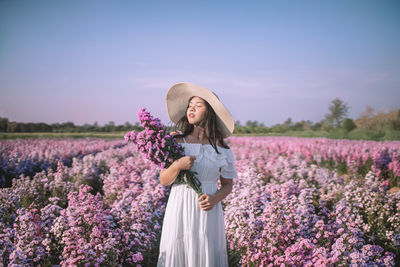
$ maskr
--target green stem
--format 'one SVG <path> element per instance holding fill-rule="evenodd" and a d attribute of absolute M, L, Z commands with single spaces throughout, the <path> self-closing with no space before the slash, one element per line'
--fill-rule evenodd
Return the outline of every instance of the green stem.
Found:
<path fill-rule="evenodd" d="M 184 170 L 180 172 L 174 183 L 177 184 L 186 184 L 192 188 L 197 194 L 199 196 L 201 196 L 203 194 L 201 188 L 201 184 L 197 178 L 196 178 L 195 174 L 197 174 L 196 172 L 185 170 Z"/>

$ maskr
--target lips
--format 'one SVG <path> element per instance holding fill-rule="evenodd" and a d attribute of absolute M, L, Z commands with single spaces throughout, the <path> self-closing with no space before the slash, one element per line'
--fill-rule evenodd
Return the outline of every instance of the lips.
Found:
<path fill-rule="evenodd" d="M 187 116 L 191 118 L 195 117 L 196 116 L 192 113 L 191 113 Z"/>

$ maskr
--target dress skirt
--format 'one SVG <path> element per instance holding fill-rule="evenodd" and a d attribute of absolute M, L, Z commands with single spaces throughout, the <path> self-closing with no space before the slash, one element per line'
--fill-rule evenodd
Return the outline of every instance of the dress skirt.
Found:
<path fill-rule="evenodd" d="M 218 202 L 211 210 L 205 211 L 200 208 L 197 195 L 194 190 L 185 184 L 172 185 L 165 213 L 160 244 L 160 252 L 158 260 L 158 267 L 177 267 L 186 266 L 195 267 L 199 266 L 210 267 L 224 267 L 228 265 L 225 227 L 224 218 L 221 202 Z M 202 192 L 208 194 L 214 194 L 217 190 L 217 186 L 215 182 L 202 182 Z"/>

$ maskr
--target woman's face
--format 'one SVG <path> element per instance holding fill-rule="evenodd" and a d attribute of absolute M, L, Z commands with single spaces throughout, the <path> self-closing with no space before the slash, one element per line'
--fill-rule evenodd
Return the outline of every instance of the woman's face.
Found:
<path fill-rule="evenodd" d="M 204 118 L 206 113 L 206 106 L 204 100 L 201 98 L 196 96 L 191 99 L 186 113 L 188 120 L 190 124 L 198 125 Z"/>

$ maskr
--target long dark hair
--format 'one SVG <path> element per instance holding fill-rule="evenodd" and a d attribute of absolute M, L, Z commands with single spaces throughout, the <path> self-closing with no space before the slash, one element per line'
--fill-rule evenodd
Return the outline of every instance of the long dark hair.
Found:
<path fill-rule="evenodd" d="M 206 112 L 203 120 L 201 121 L 199 126 L 204 127 L 209 130 L 205 132 L 206 137 L 212 146 L 213 146 L 217 153 L 220 153 L 217 148 L 217 142 L 218 140 L 218 145 L 229 150 L 229 146 L 225 142 L 222 134 L 217 126 L 217 116 L 215 112 L 211 106 L 207 101 L 203 99 L 205 103 L 206 107 Z M 176 137 L 184 137 L 188 135 L 193 132 L 194 126 L 190 124 L 187 118 L 187 109 L 189 108 L 189 104 L 191 99 L 196 96 L 192 96 L 188 101 L 187 107 L 185 111 L 185 115 L 178 121 L 176 125 L 178 129 L 182 130 L 182 134 L 177 134 Z"/>

